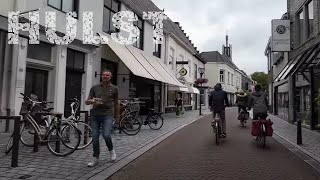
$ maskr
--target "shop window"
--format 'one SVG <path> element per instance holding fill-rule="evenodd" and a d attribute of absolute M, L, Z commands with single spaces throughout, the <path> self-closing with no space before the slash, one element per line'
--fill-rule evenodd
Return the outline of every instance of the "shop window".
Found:
<path fill-rule="evenodd" d="M 45 71 L 31 68 L 27 68 L 26 71 L 25 90 L 25 94 L 29 96 L 32 94 L 37 95 L 40 101 L 42 100 L 43 101 L 47 100 L 47 93 L 48 73 L 49 72 Z"/>
<path fill-rule="evenodd" d="M 51 62 L 51 59 L 52 45 L 47 43 L 42 42 L 39 44 L 29 44 L 28 47 L 27 54 L 27 58 L 38 60 L 49 62 Z"/>
<path fill-rule="evenodd" d="M 167 105 L 170 106 L 174 106 L 175 105 L 174 102 L 176 98 L 176 92 L 174 91 L 168 91 Z"/>
<path fill-rule="evenodd" d="M 191 105 L 191 94 L 187 93 L 183 94 L 183 103 L 186 107 L 186 105 Z"/>

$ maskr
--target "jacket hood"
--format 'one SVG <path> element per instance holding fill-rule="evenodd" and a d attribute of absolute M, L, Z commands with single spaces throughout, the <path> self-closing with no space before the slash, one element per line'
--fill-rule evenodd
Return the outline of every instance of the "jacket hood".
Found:
<path fill-rule="evenodd" d="M 259 91 L 260 92 L 253 92 L 252 94 L 253 96 L 260 97 L 263 93 Z"/>

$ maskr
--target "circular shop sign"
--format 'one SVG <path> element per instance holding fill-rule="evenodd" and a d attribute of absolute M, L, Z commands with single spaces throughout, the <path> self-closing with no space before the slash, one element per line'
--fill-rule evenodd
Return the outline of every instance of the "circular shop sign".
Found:
<path fill-rule="evenodd" d="M 279 25 L 276 29 L 277 33 L 282 34 L 284 34 L 286 31 L 286 27 L 283 25 Z"/>
<path fill-rule="evenodd" d="M 179 73 L 181 76 L 185 76 L 187 74 L 187 70 L 184 68 L 182 68 L 179 72 Z"/>

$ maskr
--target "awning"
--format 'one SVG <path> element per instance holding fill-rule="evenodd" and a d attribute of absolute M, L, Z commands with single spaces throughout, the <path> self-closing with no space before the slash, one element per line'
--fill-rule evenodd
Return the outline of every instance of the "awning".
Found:
<path fill-rule="evenodd" d="M 200 94 L 200 93 L 199 89 L 198 89 L 194 87 L 193 88 L 193 93 L 196 94 Z"/>
<path fill-rule="evenodd" d="M 293 60 L 288 62 L 287 64 L 281 71 L 275 80 L 275 82 L 278 81 L 280 81 L 287 78 L 288 76 L 292 74 L 296 74 L 296 73 L 303 64 L 307 64 L 307 66 L 316 58 L 320 51 L 320 44 L 318 44 L 313 46 L 308 50 L 307 50 L 299 55 Z"/>
<path fill-rule="evenodd" d="M 129 51 L 139 62 L 149 73 L 154 79 L 161 82 L 168 83 L 158 72 L 149 62 L 147 59 L 146 60 L 142 54 L 143 52 L 139 49 L 132 46 L 126 46 L 126 47 Z"/>
<path fill-rule="evenodd" d="M 142 77 L 153 80 L 155 80 L 155 79 L 141 64 L 131 53 L 126 47 L 126 46 L 119 44 L 110 39 L 109 38 L 108 45 L 121 60 L 134 75 Z"/>
<path fill-rule="evenodd" d="M 189 89 L 186 87 L 173 86 L 169 86 L 168 89 L 168 91 L 178 91 L 185 92 L 189 92 Z"/>
<path fill-rule="evenodd" d="M 161 60 L 154 56 L 149 56 L 144 53 L 142 55 L 156 71 L 166 80 L 168 84 L 175 86 L 182 87 L 186 87 L 186 86 L 179 82 L 171 72 L 165 64 L 161 62 Z"/>

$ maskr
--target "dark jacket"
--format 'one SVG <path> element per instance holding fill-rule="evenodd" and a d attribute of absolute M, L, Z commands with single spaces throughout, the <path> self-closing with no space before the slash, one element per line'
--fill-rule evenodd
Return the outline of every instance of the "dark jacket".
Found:
<path fill-rule="evenodd" d="M 211 110 L 216 111 L 220 111 L 225 110 L 226 105 L 228 107 L 229 107 L 229 103 L 227 95 L 227 93 L 220 88 L 216 86 L 215 85 L 215 90 L 211 92 L 211 94 L 209 100 L 211 108 Z"/>
<path fill-rule="evenodd" d="M 264 113 L 262 114 L 267 114 L 268 108 L 268 102 L 266 94 L 260 91 L 258 92 L 253 92 L 249 100 L 249 109 L 253 108 L 253 113 L 255 114 Z"/>
<path fill-rule="evenodd" d="M 247 107 L 248 105 L 248 96 L 244 95 L 242 95 L 238 94 L 236 100 L 237 105 L 243 107 Z"/>

